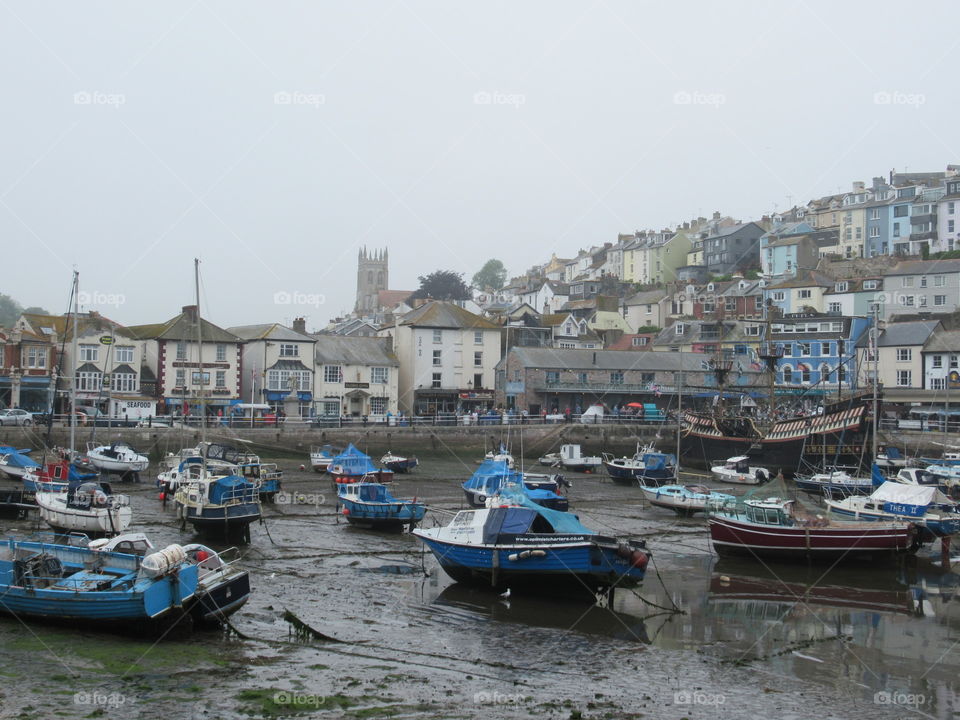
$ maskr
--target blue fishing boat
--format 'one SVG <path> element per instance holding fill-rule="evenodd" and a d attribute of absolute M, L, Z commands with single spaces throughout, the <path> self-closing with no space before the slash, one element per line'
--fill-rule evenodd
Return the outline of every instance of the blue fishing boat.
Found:
<path fill-rule="evenodd" d="M 518 483 L 522 481 L 531 500 L 540 505 L 557 510 L 566 511 L 569 506 L 569 500 L 564 496 L 559 494 L 559 484 L 555 477 L 538 475 L 529 478 L 524 474 L 509 467 L 508 461 L 488 459 L 482 462 L 480 466 L 468 480 L 462 484 L 467 502 L 473 507 L 485 507 L 488 498 L 497 495 L 505 483 Z"/>
<path fill-rule="evenodd" d="M 926 543 L 936 537 L 949 536 L 960 532 L 960 507 L 940 491 L 937 486 L 913 486 L 887 480 L 868 497 L 849 496 L 841 500 L 826 499 L 826 504 L 831 514 L 848 519 L 873 521 L 884 520 L 905 520 L 916 524 L 920 529 L 920 538 Z"/>
<path fill-rule="evenodd" d="M 582 525 L 573 514 L 546 508 L 532 501 L 521 485 L 515 483 L 500 489 L 497 507 L 459 511 L 447 526 L 414 530 L 413 534 L 426 544 L 446 573 L 456 581 L 502 590 L 574 594 L 608 592 L 618 587 L 632 587 L 642 582 L 650 555 L 642 541 L 621 540 L 600 535 Z"/>
<path fill-rule="evenodd" d="M 383 483 L 392 481 L 393 473 L 390 469 L 377 468 L 369 456 L 358 450 L 351 442 L 343 452 L 333 458 L 327 471 L 333 476 L 334 483 L 354 483 L 364 478 L 370 481 Z"/>
<path fill-rule="evenodd" d="M 386 486 L 380 483 L 362 482 L 360 483 L 340 484 L 337 488 L 337 505 L 344 518 L 350 523 L 362 527 L 387 530 L 399 530 L 406 526 L 412 530 L 423 518 L 426 511 L 426 505 L 416 500 L 406 500 L 393 497 Z"/>
<path fill-rule="evenodd" d="M 259 493 L 259 483 L 236 475 L 214 475 L 204 474 L 198 478 L 181 483 L 174 497 L 178 516 L 184 523 L 189 522 L 198 532 L 228 540 L 250 541 L 249 525 L 262 517 L 262 509 Z"/>
<path fill-rule="evenodd" d="M 173 545 L 143 558 L 125 553 L 101 552 L 85 547 L 46 542 L 8 539 L 0 544 L 0 610 L 17 615 L 72 622 L 91 621 L 106 623 L 112 628 L 118 623 L 139 626 L 145 621 L 156 620 L 181 609 L 192 599 L 197 588 L 198 572 L 196 565 L 189 563 L 181 546 Z"/>
<path fill-rule="evenodd" d="M 602 453 L 604 467 L 613 481 L 619 484 L 635 485 L 639 484 L 648 486 L 665 484 L 676 480 L 678 468 L 676 457 L 673 453 L 665 453 L 657 451 L 652 445 L 642 446 L 638 443 L 636 453 L 631 457 L 614 458 L 610 453 Z"/>

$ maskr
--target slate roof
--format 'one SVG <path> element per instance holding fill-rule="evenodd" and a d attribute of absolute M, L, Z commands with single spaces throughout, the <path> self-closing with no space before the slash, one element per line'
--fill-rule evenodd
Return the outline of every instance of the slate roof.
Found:
<path fill-rule="evenodd" d="M 304 342 L 315 341 L 312 337 L 295 331 L 279 323 L 269 323 L 264 324 L 228 327 L 227 332 L 231 333 L 244 340 L 258 340 L 265 339 Z"/>
<path fill-rule="evenodd" d="M 187 313 L 182 312 L 166 322 L 146 325 L 130 326 L 127 329 L 134 338 L 142 340 L 159 339 L 191 342 L 196 340 L 197 336 L 196 323 Z M 206 320 L 201 317 L 201 334 L 203 342 L 213 342 L 238 343 L 242 342 L 241 338 Z"/>
<path fill-rule="evenodd" d="M 430 301 L 406 314 L 401 319 L 399 324 L 414 327 L 424 327 L 454 329 L 499 329 L 497 325 L 450 302 L 438 301 Z"/>
<path fill-rule="evenodd" d="M 923 352 L 934 351 L 952 352 L 955 353 L 960 349 L 960 330 L 943 330 L 933 334 L 923 348 Z"/>
<path fill-rule="evenodd" d="M 832 288 L 836 282 L 827 276 L 814 271 L 806 271 L 804 274 L 776 284 L 767 286 L 767 290 L 774 289 L 803 288 L 816 286 Z"/>
<path fill-rule="evenodd" d="M 943 259 L 939 260 L 927 260 L 905 261 L 900 263 L 885 273 L 888 276 L 935 274 L 943 274 L 947 273 L 960 272 L 960 259 Z"/>
<path fill-rule="evenodd" d="M 880 335 L 878 342 L 878 347 L 892 347 L 922 345 L 926 343 L 940 323 L 936 320 L 928 320 L 926 321 L 917 321 L 889 323 Z M 864 333 L 862 339 L 867 339 L 870 333 Z"/>
<path fill-rule="evenodd" d="M 509 351 L 516 356 L 523 367 L 545 369 L 550 368 L 576 370 L 605 370 L 678 371 L 682 368 L 685 372 L 706 372 L 702 364 L 709 361 L 712 357 L 702 353 L 680 352 L 641 352 L 617 350 L 561 349 L 551 348 L 514 347 Z M 755 372 L 744 366 L 744 374 Z"/>
<path fill-rule="evenodd" d="M 72 339 L 73 333 L 73 319 L 71 314 L 59 315 L 47 315 L 35 313 L 24 313 L 21 317 L 29 326 L 38 338 L 46 342 L 50 341 L 43 334 L 42 328 L 51 328 L 57 335 L 59 340 Z M 87 335 L 91 330 L 95 332 L 104 331 L 122 337 L 133 337 L 127 328 L 99 314 L 80 313 L 77 317 L 77 327 L 79 336 Z"/>
<path fill-rule="evenodd" d="M 657 304 L 666 297 L 666 292 L 661 289 L 652 289 L 654 290 L 640 291 L 627 298 L 623 303 L 628 306 L 635 305 Z"/>
<path fill-rule="evenodd" d="M 375 338 L 334 335 L 322 335 L 317 337 L 317 343 L 315 347 L 315 356 L 317 364 L 330 364 L 380 366 L 399 366 L 399 361 L 394 353 L 387 349 L 387 340 L 383 338 Z"/>

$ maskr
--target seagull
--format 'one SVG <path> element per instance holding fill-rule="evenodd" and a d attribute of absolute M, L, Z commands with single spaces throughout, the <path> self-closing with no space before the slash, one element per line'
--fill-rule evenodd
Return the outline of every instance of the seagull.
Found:
<path fill-rule="evenodd" d="M 511 596 L 511 592 L 509 588 L 504 592 L 500 594 L 501 599 L 502 598 L 508 598 Z"/>

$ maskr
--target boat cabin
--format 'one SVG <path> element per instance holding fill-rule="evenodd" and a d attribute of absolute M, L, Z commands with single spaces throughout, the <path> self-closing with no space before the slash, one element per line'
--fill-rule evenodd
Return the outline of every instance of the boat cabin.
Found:
<path fill-rule="evenodd" d="M 780 526 L 790 526 L 794 524 L 791 516 L 787 511 L 787 503 L 775 498 L 765 500 L 745 502 L 745 513 L 749 521 L 753 523 Z"/>
<path fill-rule="evenodd" d="M 342 496 L 349 496 L 357 501 L 361 502 L 384 503 L 395 501 L 389 494 L 385 485 L 378 483 L 351 483 L 338 486 L 338 494 Z"/>
<path fill-rule="evenodd" d="M 942 478 L 935 474 L 926 470 L 915 468 L 910 468 L 906 469 L 901 469 L 897 474 L 897 481 L 906 485 L 929 486 L 936 487 L 941 483 Z"/>

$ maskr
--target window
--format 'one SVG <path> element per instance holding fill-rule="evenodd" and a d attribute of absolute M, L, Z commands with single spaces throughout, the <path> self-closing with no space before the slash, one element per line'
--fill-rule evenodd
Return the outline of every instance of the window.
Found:
<path fill-rule="evenodd" d="M 901 279 L 901 287 L 906 288 L 910 288 L 914 287 L 914 278 L 911 276 L 903 276 Z"/>
<path fill-rule="evenodd" d="M 437 344 L 442 343 L 442 330 L 438 329 L 434 329 L 432 334 L 433 338 L 433 343 Z"/>
<path fill-rule="evenodd" d="M 36 346 L 28 346 L 27 351 L 27 368 L 42 369 L 46 367 L 47 361 L 47 348 Z"/>
<path fill-rule="evenodd" d="M 77 391 L 99 391 L 102 383 L 102 374 L 98 371 L 94 372 L 79 372 L 77 375 Z"/>
<path fill-rule="evenodd" d="M 442 363 L 442 350 L 434 350 L 432 354 L 432 366 L 440 366 Z"/>
<path fill-rule="evenodd" d="M 930 378 L 930 388 L 934 390 L 941 390 L 945 389 L 945 378 L 941 377 L 937 378 Z"/>
<path fill-rule="evenodd" d="M 831 322 L 831 332 L 843 332 L 843 322 Z"/>
<path fill-rule="evenodd" d="M 757 325 L 748 325 L 744 327 L 744 332 L 746 336 L 759 336 L 761 328 Z"/>
<path fill-rule="evenodd" d="M 897 348 L 897 362 L 908 362 L 912 360 L 912 348 Z"/>
<path fill-rule="evenodd" d="M 872 290 L 877 289 L 879 283 L 875 280 L 865 280 L 863 283 L 863 290 Z"/>
<path fill-rule="evenodd" d="M 812 294 L 811 290 L 805 289 L 798 291 L 798 297 L 801 299 L 809 299 Z"/>
<path fill-rule="evenodd" d="M 319 408 L 321 415 L 329 417 L 332 416 L 339 416 L 340 412 L 340 405 L 338 401 L 328 401 L 330 400 L 319 403 Z"/>
<path fill-rule="evenodd" d="M 479 351 L 474 353 L 474 367 L 482 367 L 483 363 L 483 353 Z"/>
<path fill-rule="evenodd" d="M 384 397 L 370 397 L 370 414 L 375 415 L 383 415 L 386 413 L 387 403 L 387 399 Z"/>
<path fill-rule="evenodd" d="M 958 367 L 958 356 L 956 355 L 950 355 L 950 368 L 953 369 L 957 369 Z"/>
<path fill-rule="evenodd" d="M 870 219 L 874 220 L 878 220 L 879 218 L 879 212 L 880 212 L 878 207 L 874 207 L 876 208 L 871 208 L 870 213 Z"/>
<path fill-rule="evenodd" d="M 82 362 L 97 362 L 98 360 L 99 349 L 97 345 L 83 344 L 79 348 L 79 360 Z"/>
<path fill-rule="evenodd" d="M 783 301 L 785 297 L 785 296 L 784 292 L 780 291 L 772 293 L 772 297 L 774 301 Z"/>
<path fill-rule="evenodd" d="M 175 387 L 185 387 L 186 383 L 185 378 L 185 369 L 179 367 L 176 371 Z"/>
<path fill-rule="evenodd" d="M 799 365 L 800 377 L 800 382 L 805 384 L 811 382 L 811 372 L 810 367 L 804 364 Z"/>
<path fill-rule="evenodd" d="M 932 368 L 943 368 L 943 355 L 932 355 Z"/>
<path fill-rule="evenodd" d="M 299 357 L 299 344 L 281 344 L 279 352 L 280 357 Z"/>
<path fill-rule="evenodd" d="M 581 384 L 587 384 L 588 382 L 588 373 L 584 372 L 580 372 L 579 374 L 578 372 L 578 382 Z"/>
<path fill-rule="evenodd" d="M 227 358 L 227 348 L 226 344 L 218 343 L 216 346 L 216 362 L 226 362 Z"/>
<path fill-rule="evenodd" d="M 893 237 L 900 237 L 900 224 L 898 223 L 894 223 L 893 228 Z"/>
<path fill-rule="evenodd" d="M 797 343 L 797 351 L 796 356 L 801 357 L 807 357 L 811 355 L 811 343 L 807 342 L 803 342 L 801 343 Z"/>
<path fill-rule="evenodd" d="M 647 345 L 649 341 L 649 338 L 645 336 L 635 337 L 632 340 L 632 344 L 634 347 L 643 346 Z"/>
<path fill-rule="evenodd" d="M 893 217 L 906 217 L 908 214 L 908 205 L 900 205 L 894 207 Z"/>
<path fill-rule="evenodd" d="M 762 296 L 759 296 L 759 295 L 754 298 L 755 302 L 755 309 L 758 310 L 762 309 L 763 304 L 763 300 Z"/>
<path fill-rule="evenodd" d="M 706 299 L 706 297 L 703 301 L 703 312 L 710 313 L 714 312 L 715 308 L 714 298 Z"/>
<path fill-rule="evenodd" d="M 653 306 L 652 304 L 647 304 L 646 307 L 646 314 L 652 314 L 652 310 Z"/>
<path fill-rule="evenodd" d="M 914 296 L 910 295 L 904 295 L 901 299 L 901 305 L 910 307 L 914 306 Z"/>
<path fill-rule="evenodd" d="M 575 349 L 577 344 L 569 342 L 558 342 L 558 348 L 563 349 Z"/>
<path fill-rule="evenodd" d="M 329 383 L 339 383 L 343 381 L 342 367 L 338 365 L 329 365 L 324 367 L 324 382 Z"/>
<path fill-rule="evenodd" d="M 226 370 L 218 370 L 215 374 L 215 386 L 218 388 L 226 388 Z"/>
<path fill-rule="evenodd" d="M 945 306 L 946 302 L 946 295 L 934 295 L 934 306 Z"/>
<path fill-rule="evenodd" d="M 918 307 L 926 307 L 927 305 L 927 301 L 928 299 L 926 295 L 921 295 L 917 297 L 918 305 Z"/>
<path fill-rule="evenodd" d="M 559 371 L 546 371 L 546 382 L 549 384 L 558 383 L 560 374 Z"/>
<path fill-rule="evenodd" d="M 130 363 L 134 362 L 134 346 L 125 345 L 119 346 L 119 345 L 114 348 L 116 362 L 121 363 Z"/>
<path fill-rule="evenodd" d="M 922 288 L 926 288 L 927 286 L 927 277 L 925 276 L 921 276 L 920 279 L 920 287 Z"/>
<path fill-rule="evenodd" d="M 896 382 L 897 386 L 902 387 L 908 387 L 912 385 L 912 372 L 909 370 L 898 370 L 896 374 Z"/>
<path fill-rule="evenodd" d="M 477 329 L 474 333 L 474 344 L 479 345 L 483 345 L 483 331 Z"/>
<path fill-rule="evenodd" d="M 624 381 L 624 374 L 621 372 L 610 372 L 610 383 L 613 385 L 622 385 Z"/>
<path fill-rule="evenodd" d="M 835 284 L 835 292 L 847 292 L 848 288 L 848 282 L 839 282 Z"/>
<path fill-rule="evenodd" d="M 736 309 L 736 298 L 725 298 L 725 302 L 724 307 L 725 311 L 730 312 L 734 312 Z"/>
<path fill-rule="evenodd" d="M 387 384 L 389 376 L 389 368 L 385 367 L 371 367 L 371 384 Z"/>
<path fill-rule="evenodd" d="M 955 203 L 952 201 L 948 203 L 948 214 L 954 214 L 955 210 Z"/>
<path fill-rule="evenodd" d="M 210 384 L 210 372 L 191 371 L 191 385 L 201 385 L 205 386 Z"/>
<path fill-rule="evenodd" d="M 112 389 L 117 392 L 126 393 L 136 392 L 136 375 L 133 373 L 113 373 L 112 378 Z"/>
<path fill-rule="evenodd" d="M 792 368 L 788 365 L 783 367 L 782 372 L 783 383 L 787 384 L 791 384 L 793 381 L 793 372 Z"/>
<path fill-rule="evenodd" d="M 431 388 L 438 389 L 442 387 L 442 373 L 432 373 L 432 379 Z"/>
<path fill-rule="evenodd" d="M 680 335 L 684 334 L 684 324 L 682 323 L 676 323 L 674 327 L 675 327 L 675 335 Z"/>
<path fill-rule="evenodd" d="M 823 364 L 820 368 L 820 376 L 821 382 L 827 383 L 830 382 L 831 373 L 831 369 L 829 365 Z"/>
<path fill-rule="evenodd" d="M 841 313 L 842 311 L 840 302 L 832 302 L 828 304 L 828 312 L 835 313 Z"/>
<path fill-rule="evenodd" d="M 943 287 L 945 284 L 945 275 L 934 275 L 934 287 Z"/>

